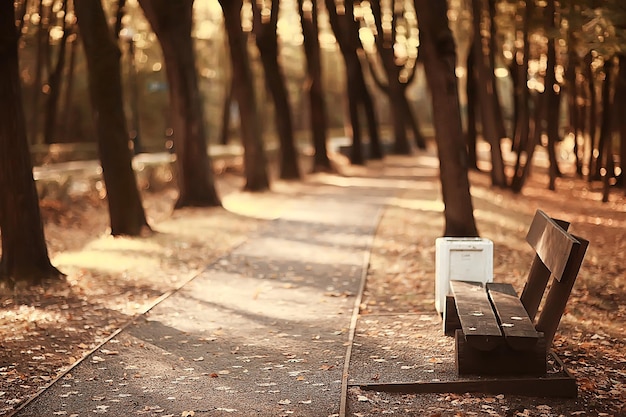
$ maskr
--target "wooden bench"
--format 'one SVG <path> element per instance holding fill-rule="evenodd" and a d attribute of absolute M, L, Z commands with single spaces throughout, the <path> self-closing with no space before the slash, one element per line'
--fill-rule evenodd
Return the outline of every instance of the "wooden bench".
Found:
<path fill-rule="evenodd" d="M 444 332 L 455 336 L 456 348 L 456 366 L 458 375 L 545 376 L 547 367 L 546 358 L 588 246 L 588 241 L 567 232 L 569 223 L 551 218 L 539 209 L 535 215 L 525 240 L 534 248 L 536 254 L 531 266 L 522 294 L 519 298 L 511 284 L 499 283 L 482 284 L 460 281 L 451 281 L 452 295 L 447 296 L 444 314 Z"/>

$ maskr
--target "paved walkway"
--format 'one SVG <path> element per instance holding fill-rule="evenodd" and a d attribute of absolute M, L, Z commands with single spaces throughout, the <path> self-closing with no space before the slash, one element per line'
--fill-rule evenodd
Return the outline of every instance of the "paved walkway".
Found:
<path fill-rule="evenodd" d="M 165 299 L 98 349 L 16 414 L 21 417 L 30 416 L 152 415 L 165 416 L 334 416 L 345 415 L 347 380 L 344 376 L 347 370 L 359 299 L 364 283 L 370 247 L 381 209 L 393 191 L 360 189 L 316 188 L 290 201 L 280 217 L 225 257 L 212 264 L 177 292 Z"/>

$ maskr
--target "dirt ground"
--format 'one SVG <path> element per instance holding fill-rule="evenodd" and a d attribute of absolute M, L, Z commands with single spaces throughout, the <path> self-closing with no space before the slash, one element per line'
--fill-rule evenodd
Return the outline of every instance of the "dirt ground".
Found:
<path fill-rule="evenodd" d="M 275 182 L 272 192 L 255 195 L 239 192 L 243 183 L 240 174 L 225 171 L 218 176 L 218 190 L 226 208 L 171 210 L 177 194 L 172 185 L 143 193 L 144 204 L 155 233 L 145 238 L 113 238 L 106 235 L 108 219 L 105 202 L 96 192 L 66 200 L 44 199 L 42 205 L 47 240 L 52 262 L 67 275 L 65 280 L 44 288 L 37 287 L 0 297 L 0 415 L 6 415 L 100 344 L 115 334 L 136 316 L 148 310 L 166 294 L 182 286 L 203 266 L 228 252 L 275 215 L 276 208 L 298 187 L 297 183 Z M 494 241 L 494 273 L 497 279 L 522 287 L 532 254 L 524 239 L 526 229 L 537 207 L 572 224 L 571 231 L 590 240 L 590 247 L 555 341 L 555 349 L 579 381 L 580 402 L 586 410 L 573 415 L 626 416 L 626 359 L 625 355 L 626 277 L 626 199 L 621 191 L 613 191 L 609 203 L 602 203 L 600 186 L 568 177 L 559 179 L 556 193 L 546 190 L 547 178 L 536 172 L 522 193 L 517 196 L 506 190 L 490 188 L 487 174 L 471 173 L 476 219 L 481 235 Z M 413 167 L 411 157 L 390 157 L 383 163 L 372 163 L 365 168 L 343 166 L 343 172 L 350 178 L 374 181 L 384 176 L 400 182 L 398 196 L 389 204 L 382 218 L 374 244 L 366 289 L 361 314 L 418 312 L 433 308 L 435 240 L 443 231 L 442 204 L 436 197 L 439 191 L 436 178 L 424 189 L 412 188 L 412 179 L 420 178 L 424 173 Z M 450 398 L 442 395 L 442 401 L 457 401 L 460 410 L 486 410 L 483 406 L 493 399 L 470 396 Z M 539 404 L 515 411 L 514 416 L 553 415 Z M 158 233 L 174 228 L 173 218 L 186 220 L 176 223 L 179 240 L 166 240 Z M 124 256 L 124 248 L 139 248 L 144 256 L 131 258 Z M 313 176 L 306 180 L 313 183 L 320 178 Z"/>

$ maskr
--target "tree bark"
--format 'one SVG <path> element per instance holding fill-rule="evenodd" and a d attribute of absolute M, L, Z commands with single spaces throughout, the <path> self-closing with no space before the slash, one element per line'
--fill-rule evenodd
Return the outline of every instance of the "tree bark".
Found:
<path fill-rule="evenodd" d="M 616 83 L 616 90 L 615 95 L 618 113 L 617 117 L 622 121 L 619 125 L 620 147 L 620 164 L 621 172 L 618 178 L 626 194 L 626 123 L 623 122 L 626 120 L 626 55 L 618 54 L 619 66 L 618 77 Z"/>
<path fill-rule="evenodd" d="M 354 19 L 353 2 L 344 2 L 343 7 L 338 7 L 334 0 L 325 0 L 331 26 L 345 62 L 349 112 L 352 130 L 351 134 L 353 143 L 350 158 L 352 164 L 365 164 L 365 158 L 362 147 L 362 139 L 359 122 L 359 107 L 363 107 L 367 123 L 370 143 L 370 158 L 379 159 L 383 157 L 378 128 L 377 120 L 369 90 L 365 82 L 363 71 L 357 52 L 359 47 L 358 28 Z"/>
<path fill-rule="evenodd" d="M 481 112 L 480 110 L 482 133 L 485 139 L 490 144 L 491 164 L 491 173 L 492 185 L 504 188 L 507 184 L 504 168 L 504 162 L 501 149 L 501 141 L 499 135 L 496 119 L 497 114 L 494 97 L 493 84 L 494 71 L 490 64 L 490 60 L 489 53 L 485 54 L 483 43 L 485 40 L 481 34 L 481 24 L 483 5 L 483 0 L 472 0 L 473 10 L 474 36 L 472 47 L 474 50 L 476 77 L 478 81 L 477 91 L 477 95 L 481 104 Z"/>
<path fill-rule="evenodd" d="M 477 80 L 475 74 L 475 67 L 474 63 L 475 59 L 474 55 L 476 55 L 472 47 L 470 49 L 467 60 L 467 80 L 466 84 L 467 106 L 467 127 L 466 138 L 468 153 L 468 165 L 470 169 L 478 170 L 477 157 L 477 114 L 480 110 L 478 108 L 478 101 L 476 95 Z"/>
<path fill-rule="evenodd" d="M 600 178 L 596 175 L 599 162 L 595 154 L 597 149 L 596 143 L 597 129 L 597 97 L 595 85 L 595 75 L 592 67 L 593 57 L 590 51 L 585 57 L 585 73 L 587 81 L 589 94 L 588 119 L 589 150 L 588 163 L 588 181 L 592 181 Z"/>
<path fill-rule="evenodd" d="M 60 141 L 55 136 L 56 130 L 58 123 L 58 108 L 62 84 L 63 72 L 65 68 L 66 54 L 68 39 L 72 29 L 67 27 L 67 22 L 65 15 L 67 12 L 67 0 L 63 0 L 63 21 L 61 25 L 63 32 L 60 42 L 57 60 L 56 64 L 48 79 L 49 92 L 47 98 L 46 105 L 46 109 L 44 117 L 44 143 L 49 144 Z"/>
<path fill-rule="evenodd" d="M 326 111 L 326 105 L 323 94 L 318 18 L 317 0 L 312 0 L 305 6 L 304 0 L 298 0 L 298 4 L 302 27 L 304 40 L 304 49 L 306 58 L 307 72 L 308 78 L 305 87 L 309 97 L 310 109 L 310 121 L 312 132 L 315 152 L 313 164 L 313 172 L 329 171 L 332 169 L 327 150 L 327 128 L 328 124 Z"/>
<path fill-rule="evenodd" d="M 467 154 L 462 126 L 456 74 L 456 52 L 454 39 L 448 25 L 447 14 L 447 2 L 433 2 L 429 0 L 413 0 L 420 24 L 420 52 L 424 54 L 424 62 L 426 74 L 432 97 L 434 122 L 440 166 L 440 175 L 444 207 L 445 225 L 444 236 L 478 236 L 474 217 L 468 177 Z"/>
<path fill-rule="evenodd" d="M 224 14 L 226 30 L 228 34 L 229 46 L 233 72 L 233 76 L 236 81 L 234 94 L 237 99 L 241 117 L 242 140 L 244 148 L 244 159 L 246 182 L 244 189 L 248 191 L 263 191 L 269 189 L 270 184 L 267 169 L 267 164 L 262 139 L 252 75 L 247 49 L 246 38 L 242 30 L 241 17 L 242 0 L 219 0 Z"/>
<path fill-rule="evenodd" d="M 556 44 L 557 40 L 548 38 L 548 44 L 546 70 L 545 91 L 547 104 L 545 116 L 546 124 L 546 131 L 548 138 L 549 172 L 549 190 L 556 190 L 556 178 L 561 176 L 556 156 L 556 145 L 559 140 L 560 98 L 560 86 L 557 81 L 556 76 Z M 548 0 L 546 10 L 545 8 L 546 27 L 553 29 L 555 28 L 555 21 L 556 9 L 555 0 Z"/>
<path fill-rule="evenodd" d="M 278 61 L 278 49 L 277 28 L 279 5 L 279 0 L 270 0 L 269 19 L 263 18 L 260 4 L 252 1 L 253 15 L 253 30 L 264 70 L 265 80 L 272 97 L 275 107 L 274 116 L 280 143 L 280 179 L 297 179 L 301 178 L 298 162 L 298 154 L 295 143 L 291 110 L 285 80 L 282 69 Z"/>
<path fill-rule="evenodd" d="M 395 5 L 395 1 L 391 1 L 391 24 L 389 29 L 385 29 L 382 24 L 383 16 L 380 0 L 372 0 L 370 3 L 375 22 L 376 30 L 375 38 L 377 50 L 387 77 L 387 82 L 384 89 L 389 99 L 389 108 L 391 115 L 394 137 L 394 143 L 393 152 L 396 154 L 407 155 L 411 153 L 411 148 L 406 133 L 407 122 L 405 118 L 407 112 L 403 106 L 403 100 L 405 91 L 400 80 L 400 68 L 396 63 L 394 48 L 396 37 L 395 29 L 396 25 Z"/>
<path fill-rule="evenodd" d="M 190 206 L 208 207 L 222 205 L 215 189 L 214 177 L 208 153 L 202 100 L 198 86 L 193 42 L 191 37 L 193 0 L 170 1 L 166 0 L 140 0 L 140 4 L 151 26 L 158 38 L 163 52 L 169 89 L 178 176 L 179 196 L 174 208 Z"/>
<path fill-rule="evenodd" d="M 0 226 L 2 245 L 0 264 L 0 285 L 10 287 L 37 284 L 48 278 L 59 278 L 63 275 L 50 263 L 42 222 L 28 145 L 19 76 L 18 39 L 15 23 L 14 6 L 13 2 L 0 2 Z"/>
<path fill-rule="evenodd" d="M 98 147 L 106 189 L 112 235 L 127 235 L 136 236 L 149 229 L 146 219 L 132 166 L 132 156 L 129 146 L 128 134 L 123 107 L 120 68 L 120 51 L 110 32 L 100 0 L 80 0 L 74 5 L 88 66 L 89 84 L 93 116 L 97 131 Z"/>

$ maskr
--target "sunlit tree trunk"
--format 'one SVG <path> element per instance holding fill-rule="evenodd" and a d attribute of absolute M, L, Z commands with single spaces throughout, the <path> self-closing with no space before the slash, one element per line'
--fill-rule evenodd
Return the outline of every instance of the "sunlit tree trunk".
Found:
<path fill-rule="evenodd" d="M 92 106 L 92 113 L 97 131 L 98 147 L 106 189 L 112 235 L 139 235 L 144 231 L 149 229 L 143 208 L 132 164 L 132 156 L 129 146 L 128 134 L 123 107 L 120 67 L 120 51 L 109 29 L 100 0 L 80 0 L 74 5 L 88 66 L 89 88 Z"/>
<path fill-rule="evenodd" d="M 176 208 L 191 206 L 220 206 L 221 204 L 215 188 L 214 177 L 208 152 L 202 99 L 198 85 L 193 42 L 191 36 L 193 9 L 193 0 L 170 1 L 166 0 L 141 0 L 140 4 L 151 26 L 158 38 L 163 52 L 168 83 L 174 135 L 179 192 Z"/>
<path fill-rule="evenodd" d="M 241 18 L 242 0 L 219 0 L 224 13 L 226 30 L 228 34 L 229 45 L 232 67 L 232 75 L 236 81 L 234 93 L 237 100 L 241 118 L 241 128 L 244 151 L 244 159 L 246 183 L 244 189 L 248 191 L 263 191 L 268 189 L 270 185 L 265 154 L 263 145 L 251 68 L 247 50 L 246 37 L 243 32 Z"/>
<path fill-rule="evenodd" d="M 462 127 L 456 73 L 456 49 L 454 39 L 448 25 L 447 12 L 447 2 L 435 2 L 428 0 L 414 0 L 415 7 L 420 24 L 420 53 L 424 54 L 424 64 L 433 104 L 433 120 L 435 128 L 438 154 L 440 163 L 440 175 L 444 207 L 445 225 L 444 236 L 477 236 L 478 234 L 473 214 L 473 206 L 469 186 L 466 143 Z"/>
<path fill-rule="evenodd" d="M 59 278 L 63 275 L 50 263 L 41 217 L 37 192 L 33 175 L 22 103 L 22 98 L 20 85 L 16 26 L 15 25 L 14 5 L 12 1 L 2 1 L 0 5 L 0 225 L 2 249 L 0 263 L 0 285 L 10 287 L 37 284 L 48 278 Z"/>
<path fill-rule="evenodd" d="M 309 94 L 310 112 L 310 120 L 313 138 L 313 143 L 315 151 L 313 166 L 313 172 L 327 171 L 331 170 L 331 165 L 327 150 L 327 107 L 324 99 L 322 83 L 321 56 L 320 49 L 319 36 L 317 0 L 298 0 L 298 4 L 303 32 L 308 79 L 305 88 Z"/>
<path fill-rule="evenodd" d="M 274 116 L 280 144 L 280 155 L 279 174 L 281 179 L 300 179 L 300 172 L 298 164 L 298 154 L 295 143 L 291 110 L 285 80 L 282 69 L 278 61 L 278 46 L 277 29 L 279 5 L 279 0 L 270 0 L 266 6 L 267 1 L 259 2 L 253 1 L 253 29 L 257 46 L 260 52 L 261 61 L 264 69 L 265 80 L 272 97 L 275 107 Z"/>

